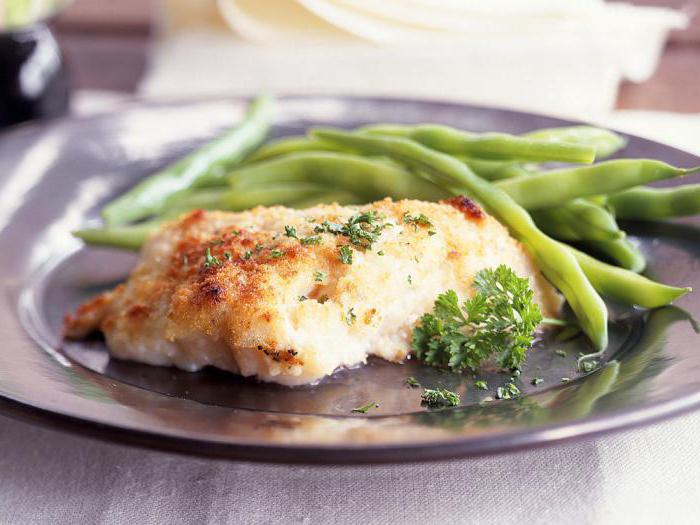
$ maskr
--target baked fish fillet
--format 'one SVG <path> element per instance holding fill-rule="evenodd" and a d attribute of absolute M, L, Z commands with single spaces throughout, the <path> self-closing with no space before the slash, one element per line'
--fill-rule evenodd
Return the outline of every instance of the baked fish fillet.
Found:
<path fill-rule="evenodd" d="M 207 365 L 286 386 L 314 383 L 338 368 L 358 365 L 372 355 L 399 362 L 409 355 L 412 326 L 424 312 L 430 311 L 437 295 L 452 287 L 462 298 L 469 294 L 473 277 L 480 269 L 506 264 L 522 277 L 527 276 L 545 316 L 555 314 L 561 303 L 558 293 L 542 276 L 525 248 L 510 236 L 505 227 L 463 196 L 440 203 L 384 200 L 363 206 L 322 205 L 302 210 L 279 207 L 259 208 L 239 213 L 194 211 L 164 225 L 144 246 L 139 263 L 125 283 L 83 304 L 74 315 L 66 315 L 65 334 L 76 339 L 98 329 L 103 332 L 113 357 L 195 371 Z M 349 220 L 369 235 L 340 231 Z"/>

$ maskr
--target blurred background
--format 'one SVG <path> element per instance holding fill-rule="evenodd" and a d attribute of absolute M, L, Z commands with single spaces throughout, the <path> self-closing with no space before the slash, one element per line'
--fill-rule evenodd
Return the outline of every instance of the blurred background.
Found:
<path fill-rule="evenodd" d="M 631 0 L 625 3 L 596 0 L 243 0 L 0 0 L 0 69 L 8 69 L 8 40 L 17 47 L 15 34 L 37 26 L 34 22 L 44 18 L 62 53 L 61 72 L 43 75 L 55 103 L 43 105 L 36 114 L 50 116 L 70 108 L 75 112 L 105 110 L 132 96 L 163 98 L 251 94 L 263 88 L 283 93 L 334 93 L 435 98 L 527 110 L 578 118 L 635 130 L 641 121 L 647 132 L 665 137 L 680 126 L 679 141 L 689 149 L 700 148 L 688 127 L 698 125 L 688 114 L 700 112 L 700 23 L 697 16 L 700 0 Z M 34 57 L 30 68 L 56 69 L 45 49 L 42 57 Z M 6 86 L 13 71 L 0 73 Z M 70 106 L 61 98 L 69 86 Z"/>

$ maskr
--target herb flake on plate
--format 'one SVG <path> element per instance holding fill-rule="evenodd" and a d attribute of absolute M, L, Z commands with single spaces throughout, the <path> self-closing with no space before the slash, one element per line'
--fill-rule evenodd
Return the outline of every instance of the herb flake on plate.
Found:
<path fill-rule="evenodd" d="M 421 395 L 422 404 L 424 404 L 431 408 L 438 408 L 458 406 L 460 402 L 460 398 L 458 394 L 443 388 L 431 389 L 426 388 Z"/>

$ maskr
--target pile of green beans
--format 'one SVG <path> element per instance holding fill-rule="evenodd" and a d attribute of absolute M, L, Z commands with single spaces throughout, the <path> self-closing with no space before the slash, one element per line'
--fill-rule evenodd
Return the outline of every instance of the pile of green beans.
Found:
<path fill-rule="evenodd" d="M 611 131 L 588 125 L 535 130 L 518 136 L 501 133 L 473 133 L 433 124 L 410 125 L 378 124 L 353 130 L 312 130 L 308 136 L 287 137 L 262 144 L 273 120 L 271 98 L 263 95 L 252 102 L 242 122 L 217 139 L 143 181 L 101 210 L 106 226 L 74 232 L 87 244 L 137 250 L 163 222 L 194 209 L 240 211 L 260 206 L 281 205 L 302 208 L 320 203 L 360 204 L 386 198 L 437 201 L 456 194 L 465 194 L 476 200 L 505 225 L 531 251 L 544 275 L 565 295 L 581 327 L 599 352 L 607 346 L 607 309 L 600 295 L 645 308 L 659 308 L 688 293 L 691 289 L 660 284 L 640 275 L 647 264 L 643 254 L 626 236 L 615 220 L 656 220 L 700 214 L 700 183 L 661 189 L 644 186 L 649 183 L 694 174 L 699 168 L 682 169 L 652 159 L 619 159 L 589 164 L 611 156 L 625 147 L 626 139 Z M 573 163 L 556 169 L 544 169 L 543 163 Z"/>

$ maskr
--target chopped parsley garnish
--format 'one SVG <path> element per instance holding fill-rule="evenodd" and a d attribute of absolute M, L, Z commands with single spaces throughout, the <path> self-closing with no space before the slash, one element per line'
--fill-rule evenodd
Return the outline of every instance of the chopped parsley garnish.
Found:
<path fill-rule="evenodd" d="M 314 233 L 328 233 L 334 235 L 344 236 L 348 238 L 352 246 L 362 250 L 371 249 L 373 243 L 377 241 L 383 230 L 392 224 L 380 222 L 381 217 L 377 212 L 371 210 L 351 216 L 345 224 L 333 223 L 326 220 L 320 225 L 317 225 L 314 229 Z M 340 246 L 341 256 L 341 260 L 346 264 L 352 264 L 352 251 L 349 245 Z"/>
<path fill-rule="evenodd" d="M 383 256 L 385 255 L 384 251 L 380 250 L 377 253 L 378 256 Z"/>
<path fill-rule="evenodd" d="M 233 256 L 231 252 L 229 251 L 225 251 L 224 254 L 225 257 L 228 261 L 232 260 Z"/>
<path fill-rule="evenodd" d="M 412 276 L 409 274 L 407 277 L 407 281 L 411 286 L 412 284 Z"/>
<path fill-rule="evenodd" d="M 413 224 L 414 228 L 417 230 L 419 226 L 424 226 L 426 227 L 433 226 L 433 224 L 429 218 L 425 214 L 421 213 L 417 215 L 412 215 L 407 210 L 403 215 L 403 222 L 406 224 Z"/>
<path fill-rule="evenodd" d="M 323 294 L 318 298 L 318 302 L 321 304 L 323 304 L 329 300 L 329 296 L 325 294 Z"/>
<path fill-rule="evenodd" d="M 432 313 L 424 314 L 413 331 L 412 346 L 418 358 L 434 366 L 448 367 L 455 371 L 475 370 L 487 359 L 495 354 L 499 366 L 509 369 L 519 369 L 526 357 L 526 352 L 532 345 L 534 332 L 542 318 L 538 305 L 533 302 L 533 293 L 526 278 L 519 278 L 508 266 L 502 265 L 495 269 L 484 269 L 476 274 L 473 285 L 476 294 L 460 306 L 456 292 L 451 290 L 439 295 L 434 304 Z"/>
<path fill-rule="evenodd" d="M 412 388 L 417 388 L 421 386 L 420 382 L 415 378 L 415 377 L 411 376 L 407 378 L 406 377 L 405 384 L 408 386 Z"/>
<path fill-rule="evenodd" d="M 433 236 L 436 235 L 437 232 L 433 230 L 429 230 L 428 233 L 429 236 Z"/>
<path fill-rule="evenodd" d="M 309 298 L 308 297 L 304 295 L 300 295 L 298 298 L 298 301 L 301 302 L 305 301 Z"/>
<path fill-rule="evenodd" d="M 421 402 L 431 408 L 450 407 L 459 405 L 460 401 L 459 395 L 453 392 L 443 388 L 433 389 L 428 389 L 426 388 L 421 395 Z"/>
<path fill-rule="evenodd" d="M 212 255 L 211 253 L 211 249 L 209 246 L 206 250 L 205 255 L 204 268 L 209 268 L 215 266 L 221 266 L 222 263 L 219 261 L 217 257 Z"/>
<path fill-rule="evenodd" d="M 252 257 L 253 253 L 251 250 L 246 250 L 244 253 L 243 259 L 248 260 Z"/>
<path fill-rule="evenodd" d="M 351 307 L 347 312 L 345 318 L 345 322 L 349 325 L 353 325 L 356 320 L 356 315 L 354 312 L 354 308 Z"/>
<path fill-rule="evenodd" d="M 320 244 L 322 240 L 320 236 L 316 235 L 317 236 L 309 236 L 299 239 L 301 244 L 307 246 Z"/>
<path fill-rule="evenodd" d="M 353 261 L 353 255 L 352 250 L 349 245 L 343 245 L 339 247 L 340 260 L 344 264 L 352 265 Z"/>
<path fill-rule="evenodd" d="M 474 384 L 475 388 L 482 390 L 487 390 L 488 388 L 487 382 L 483 380 L 476 380 Z"/>
<path fill-rule="evenodd" d="M 341 235 L 343 230 L 343 225 L 336 223 L 332 223 L 325 219 L 321 224 L 314 227 L 314 233 L 329 233 L 335 235 Z"/>
<path fill-rule="evenodd" d="M 513 399 L 519 397 L 521 393 L 517 386 L 511 382 L 502 387 L 497 387 L 496 398 L 501 399 L 507 400 L 508 399 Z"/>
<path fill-rule="evenodd" d="M 541 378 L 535 377 L 531 379 L 531 384 L 535 386 L 536 386 L 543 382 L 544 380 Z"/>
<path fill-rule="evenodd" d="M 291 238 L 298 239 L 301 244 L 307 246 L 319 244 L 321 241 L 321 237 L 317 235 L 315 236 L 299 237 L 296 229 L 294 226 L 286 225 L 284 227 L 284 236 Z"/>
<path fill-rule="evenodd" d="M 371 402 L 363 406 L 355 408 L 352 409 L 352 412 L 357 413 L 363 413 L 363 414 L 367 413 L 370 409 L 379 407 L 379 404 L 375 402 Z"/>
<path fill-rule="evenodd" d="M 342 228 L 341 233 L 349 238 L 350 242 L 357 247 L 370 249 L 373 243 L 377 241 L 383 230 L 389 226 L 389 224 L 380 222 L 381 216 L 374 211 L 371 210 L 366 212 L 360 213 L 349 218 Z"/>
<path fill-rule="evenodd" d="M 322 282 L 326 279 L 326 274 L 322 271 L 315 271 L 313 274 L 314 281 L 317 282 Z"/>
<path fill-rule="evenodd" d="M 286 252 L 277 249 L 273 249 L 271 250 L 270 251 L 270 256 L 274 258 L 278 258 L 282 257 L 285 253 Z"/>
<path fill-rule="evenodd" d="M 556 354 L 561 357 L 566 357 L 567 355 L 567 353 L 565 351 L 561 350 L 556 350 L 555 353 Z"/>

